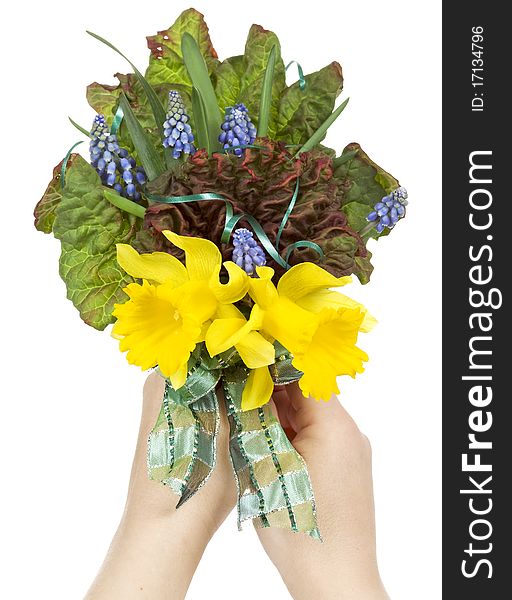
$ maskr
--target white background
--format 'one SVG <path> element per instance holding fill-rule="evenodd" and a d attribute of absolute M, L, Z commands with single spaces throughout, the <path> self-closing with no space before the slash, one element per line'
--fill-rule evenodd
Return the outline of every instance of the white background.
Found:
<path fill-rule="evenodd" d="M 2 596 L 11 600 L 34 598 L 61 600 L 82 597 L 102 560 L 122 510 L 139 419 L 143 374 L 126 363 L 114 340 L 85 326 L 68 300 L 58 273 L 59 242 L 33 230 L 31 212 L 51 177 L 52 168 L 80 136 L 67 122 L 67 114 L 88 128 L 94 114 L 85 102 L 85 86 L 91 82 L 113 83 L 112 73 L 128 70 L 123 59 L 85 34 L 87 28 L 109 38 L 143 70 L 149 56 L 144 37 L 169 26 L 189 2 L 177 2 L 62 2 L 12 2 L 1 26 L 2 96 L 1 125 L 1 338 L 1 491 Z M 329 132 L 327 144 L 341 150 L 347 142 L 358 141 L 376 162 L 397 176 L 410 193 L 407 219 L 373 248 L 375 271 L 368 287 L 355 283 L 347 293 L 366 303 L 381 324 L 360 342 L 371 356 L 366 372 L 355 381 L 342 379 L 342 400 L 373 444 L 380 569 L 393 600 L 434 600 L 440 597 L 440 135 L 440 2 L 370 1 L 296 3 L 271 1 L 237 2 L 195 0 L 195 7 L 205 14 L 219 58 L 242 53 L 249 25 L 256 22 L 279 34 L 285 61 L 297 59 L 308 73 L 338 59 L 346 76 L 343 97 L 351 96 L 351 104 Z M 247 571 L 265 581 L 266 599 L 287 599 L 287 592 L 249 527 L 238 534 L 233 513 L 209 545 L 187 597 L 237 599 L 262 597 L 256 586 L 245 587 Z"/>

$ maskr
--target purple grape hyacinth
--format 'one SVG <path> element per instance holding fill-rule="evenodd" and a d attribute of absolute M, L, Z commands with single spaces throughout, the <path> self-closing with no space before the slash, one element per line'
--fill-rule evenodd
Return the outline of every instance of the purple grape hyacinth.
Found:
<path fill-rule="evenodd" d="M 266 265 L 265 253 L 254 238 L 252 232 L 245 228 L 237 228 L 233 234 L 233 251 L 232 256 L 233 262 L 245 270 L 247 274 L 252 275 L 256 267 Z"/>
<path fill-rule="evenodd" d="M 404 217 L 406 213 L 406 208 L 408 195 L 407 190 L 403 187 L 399 187 L 390 194 L 383 197 L 380 201 L 375 204 L 373 211 L 368 214 L 367 221 L 375 224 L 375 228 L 378 233 L 382 233 L 385 228 L 392 229 L 400 219 Z"/>
<path fill-rule="evenodd" d="M 111 133 L 103 114 L 96 114 L 90 134 L 91 138 L 89 146 L 91 165 L 95 168 L 101 179 L 103 185 L 111 187 L 124 197 L 137 201 L 141 200 L 141 188 L 146 182 L 146 175 L 144 169 L 136 164 L 135 158 L 131 157 L 126 149 L 120 147 L 116 135 Z"/>
<path fill-rule="evenodd" d="M 174 90 L 169 91 L 168 108 L 166 115 L 166 120 L 164 123 L 164 135 L 163 146 L 167 148 L 171 147 L 173 150 L 172 154 L 173 158 L 178 159 L 183 154 L 191 154 L 195 153 L 196 149 L 193 143 L 194 137 L 189 122 L 189 117 L 186 113 L 184 104 L 180 94 Z"/>
<path fill-rule="evenodd" d="M 236 155 L 240 157 L 243 153 L 243 148 L 239 147 L 253 144 L 256 138 L 257 133 L 254 124 L 252 123 L 246 107 L 242 102 L 232 107 L 226 108 L 224 121 L 221 126 L 222 132 L 218 139 L 223 145 L 224 149 L 233 148 Z"/>

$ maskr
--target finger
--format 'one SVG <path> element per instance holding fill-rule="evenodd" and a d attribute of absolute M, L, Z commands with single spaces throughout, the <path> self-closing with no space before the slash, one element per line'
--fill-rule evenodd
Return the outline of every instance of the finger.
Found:
<path fill-rule="evenodd" d="M 288 414 L 289 421 L 294 423 L 294 430 L 299 431 L 307 427 L 318 425 L 321 426 L 330 425 L 333 421 L 339 423 L 340 420 L 345 421 L 352 422 L 351 417 L 341 405 L 337 397 L 334 394 L 329 401 L 318 401 L 311 397 L 304 397 L 298 385 L 294 384 L 289 386 L 289 396 L 291 405 L 295 411 Z"/>
<path fill-rule="evenodd" d="M 128 496 L 131 503 L 137 504 L 138 499 L 143 498 L 144 502 L 151 504 L 162 501 L 166 507 L 169 507 L 170 497 L 168 491 L 162 486 L 154 485 L 147 476 L 147 449 L 148 437 L 157 420 L 161 408 L 165 387 L 165 380 L 157 372 L 153 372 L 147 378 L 143 390 L 143 399 L 140 426 L 132 468 Z"/>
<path fill-rule="evenodd" d="M 147 378 L 143 390 L 143 403 L 141 419 L 141 434 L 148 428 L 152 428 L 157 418 L 161 408 L 165 387 L 165 379 L 156 372 L 152 372 Z"/>
<path fill-rule="evenodd" d="M 288 419 L 288 411 L 290 404 L 290 400 L 287 389 L 287 386 L 276 386 L 272 398 L 275 404 L 277 411 L 277 415 L 280 421 L 282 426 L 285 430 L 290 428 L 290 423 Z"/>
<path fill-rule="evenodd" d="M 290 401 L 287 388 L 289 386 L 279 385 L 275 385 L 274 390 L 272 394 L 272 398 L 276 404 L 282 403 L 286 403 L 287 406 Z"/>
<path fill-rule="evenodd" d="M 290 428 L 296 433 L 300 430 L 297 420 L 297 412 L 290 400 L 287 411 L 287 420 L 290 425 Z"/>

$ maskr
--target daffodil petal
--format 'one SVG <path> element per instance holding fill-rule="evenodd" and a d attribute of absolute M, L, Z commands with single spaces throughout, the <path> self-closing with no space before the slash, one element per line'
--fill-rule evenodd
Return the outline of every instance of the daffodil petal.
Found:
<path fill-rule="evenodd" d="M 264 312 L 263 325 L 263 330 L 277 340 L 293 354 L 305 352 L 318 326 L 318 316 L 300 307 L 287 298 L 279 298 Z"/>
<path fill-rule="evenodd" d="M 273 345 L 265 339 L 262 335 L 255 331 L 251 331 L 242 338 L 235 346 L 241 358 L 248 368 L 255 369 L 275 363 L 275 349 Z"/>
<path fill-rule="evenodd" d="M 267 403 L 270 399 L 274 388 L 274 384 L 269 372 L 268 367 L 265 366 L 251 371 L 242 394 L 241 407 L 242 411 L 252 410 L 260 407 Z"/>
<path fill-rule="evenodd" d="M 305 262 L 294 266 L 281 277 L 278 283 L 277 290 L 281 296 L 285 296 L 294 301 L 319 289 L 324 289 L 342 286 L 350 282 L 351 276 L 337 278 L 319 266 L 309 262 Z"/>
<path fill-rule="evenodd" d="M 168 240 L 178 247 L 185 251 L 186 259 L 186 267 L 190 280 L 204 280 L 209 281 L 214 274 L 218 275 L 221 266 L 222 258 L 219 250 L 215 244 L 208 240 L 195 237 L 181 236 L 167 230 L 162 232 Z"/>
<path fill-rule="evenodd" d="M 201 342 L 205 341 L 206 335 L 207 332 L 211 324 L 211 321 L 205 321 L 202 325 L 200 335 L 197 342 Z"/>
<path fill-rule="evenodd" d="M 177 286 L 182 284 L 189 279 L 187 273 L 185 266 L 175 257 L 165 252 L 157 252 L 146 254 L 140 254 L 131 246 L 127 244 L 117 244 L 117 261 L 123 270 L 133 277 L 139 279 L 144 279 L 157 283 L 172 282 Z"/>
<path fill-rule="evenodd" d="M 245 319 L 245 318 L 241 311 L 232 304 L 218 304 L 217 310 L 215 314 L 215 318 L 220 319 L 226 319 L 230 318 L 241 319 Z"/>
<path fill-rule="evenodd" d="M 365 306 L 345 295 L 333 290 L 318 290 L 297 300 L 298 305 L 305 309 L 318 314 L 323 309 L 327 307 L 338 308 L 336 307 L 353 308 L 358 308 L 364 315 L 360 330 L 363 332 L 369 332 L 377 324 L 377 320 L 369 313 Z"/>
<path fill-rule="evenodd" d="M 262 328 L 265 315 L 265 311 L 260 308 L 257 304 L 254 304 L 250 314 L 249 320 L 250 326 L 251 324 L 250 330 L 258 330 Z"/>
<path fill-rule="evenodd" d="M 259 266 L 261 267 L 256 267 L 256 271 L 259 278 L 262 279 L 272 279 L 274 272 L 275 272 L 273 268 L 266 266 Z"/>
<path fill-rule="evenodd" d="M 185 383 L 187 378 L 188 372 L 188 363 L 186 363 L 181 365 L 179 369 L 174 373 L 169 376 L 169 378 L 174 389 L 176 390 L 182 387 Z"/>
<path fill-rule="evenodd" d="M 250 324 L 243 318 L 229 318 L 225 319 L 215 319 L 208 329 L 205 339 L 206 347 L 211 357 L 215 356 L 220 353 L 225 351 L 234 346 L 246 335 L 250 332 Z"/>
<path fill-rule="evenodd" d="M 274 273 L 273 269 L 269 267 L 257 267 L 258 278 L 248 278 L 249 288 L 249 293 L 252 298 L 261 308 L 266 309 L 272 305 L 278 298 L 277 290 L 271 280 Z"/>
<path fill-rule="evenodd" d="M 229 279 L 226 284 L 222 284 L 219 280 L 217 273 L 213 274 L 210 280 L 210 286 L 218 301 L 223 304 L 230 304 L 238 301 L 246 295 L 249 286 L 248 277 L 245 271 L 239 267 L 232 261 L 227 261 L 223 264 L 229 275 Z"/>

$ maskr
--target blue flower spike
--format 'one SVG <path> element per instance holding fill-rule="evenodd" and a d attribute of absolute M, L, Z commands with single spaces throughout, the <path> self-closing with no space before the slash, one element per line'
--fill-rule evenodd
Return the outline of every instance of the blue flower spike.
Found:
<path fill-rule="evenodd" d="M 136 164 L 135 158 L 131 157 L 126 149 L 120 147 L 116 135 L 111 133 L 105 118 L 103 114 L 96 114 L 90 134 L 91 138 L 89 146 L 91 164 L 97 171 L 103 184 L 114 189 L 121 195 L 137 202 L 141 199 L 141 188 L 146 182 L 146 175 L 144 169 Z"/>
<path fill-rule="evenodd" d="M 195 153 L 194 138 L 189 121 L 189 117 L 186 112 L 184 103 L 178 91 L 170 90 L 168 100 L 168 108 L 164 124 L 164 136 L 163 147 L 173 149 L 172 155 L 175 159 L 180 158 L 181 154 L 188 155 Z"/>
<path fill-rule="evenodd" d="M 368 222 L 375 224 L 375 228 L 378 233 L 382 233 L 385 228 L 392 229 L 400 219 L 404 217 L 406 213 L 406 208 L 408 195 L 407 190 L 403 187 L 399 187 L 376 203 L 373 211 L 368 214 L 367 219 Z"/>
<path fill-rule="evenodd" d="M 233 247 L 232 259 L 239 267 L 243 268 L 248 275 L 252 275 L 256 267 L 266 265 L 265 253 L 254 238 L 252 232 L 245 228 L 237 228 L 233 234 Z"/>
<path fill-rule="evenodd" d="M 253 144 L 257 136 L 256 128 L 252 122 L 247 109 L 243 102 L 231 107 L 226 108 L 224 121 L 221 126 L 222 132 L 219 136 L 218 140 L 223 144 L 223 149 L 228 149 L 233 148 L 234 154 L 241 157 L 244 149 L 239 146 L 245 146 Z"/>

